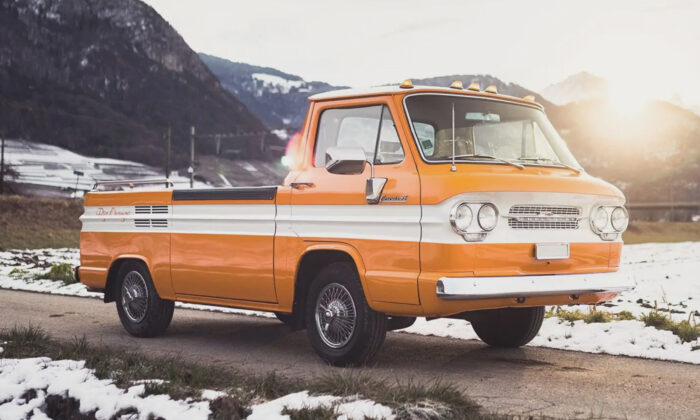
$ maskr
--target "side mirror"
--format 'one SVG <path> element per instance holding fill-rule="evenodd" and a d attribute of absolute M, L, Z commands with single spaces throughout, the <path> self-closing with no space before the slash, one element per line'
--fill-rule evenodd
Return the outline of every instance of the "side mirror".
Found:
<path fill-rule="evenodd" d="M 364 150 L 360 148 L 345 148 L 331 147 L 326 150 L 326 163 L 325 167 L 328 172 L 335 174 L 347 174 L 345 175 L 359 174 L 363 173 L 367 162 Z"/>

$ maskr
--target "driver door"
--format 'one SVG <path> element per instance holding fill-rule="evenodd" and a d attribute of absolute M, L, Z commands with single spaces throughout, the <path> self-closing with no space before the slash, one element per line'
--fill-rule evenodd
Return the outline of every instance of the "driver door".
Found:
<path fill-rule="evenodd" d="M 347 244 L 359 252 L 366 270 L 365 277 L 369 290 L 365 291 L 371 300 L 397 303 L 418 304 L 417 280 L 419 272 L 420 211 L 419 180 L 415 165 L 407 151 L 405 139 L 401 138 L 396 128 L 390 105 L 384 101 L 372 102 L 342 107 L 327 105 L 315 114 L 309 135 L 313 152 L 309 168 L 301 172 L 292 184 L 291 215 L 293 231 L 306 242 L 333 242 Z M 375 204 L 369 204 L 366 193 L 367 181 L 372 175 L 372 165 L 367 164 L 361 172 L 340 174 L 326 170 L 328 149 L 361 149 L 366 160 L 373 163 L 375 179 L 387 179 Z"/>

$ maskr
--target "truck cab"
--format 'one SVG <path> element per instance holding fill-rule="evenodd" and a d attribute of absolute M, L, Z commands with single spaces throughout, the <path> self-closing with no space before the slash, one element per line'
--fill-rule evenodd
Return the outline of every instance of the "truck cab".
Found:
<path fill-rule="evenodd" d="M 545 305 L 598 304 L 634 286 L 633 280 L 618 272 L 622 247 L 621 235 L 629 223 L 623 194 L 617 188 L 585 173 L 533 97 L 517 98 L 498 94 L 495 87 L 463 86 L 460 81 L 447 88 L 414 86 L 407 80 L 402 85 L 330 92 L 312 96 L 303 129 L 289 148 L 290 172 L 281 186 L 241 188 L 176 190 L 168 189 L 125 192 L 94 191 L 86 195 L 81 236 L 80 280 L 91 288 L 105 291 L 105 301 L 115 301 L 124 327 L 135 336 L 149 336 L 163 333 L 171 320 L 174 300 L 270 311 L 294 329 L 306 329 L 314 349 L 324 360 L 337 365 L 361 364 L 374 357 L 389 330 L 406 328 L 418 317 L 450 317 L 470 321 L 480 339 L 493 346 L 517 347 L 531 341 L 541 326 Z"/>

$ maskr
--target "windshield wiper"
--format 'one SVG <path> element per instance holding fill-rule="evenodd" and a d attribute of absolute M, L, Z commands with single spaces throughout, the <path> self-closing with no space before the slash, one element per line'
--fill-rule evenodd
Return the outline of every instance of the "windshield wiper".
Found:
<path fill-rule="evenodd" d="M 522 165 L 512 161 L 494 156 L 490 155 L 480 154 L 464 154 L 462 155 L 454 155 L 454 158 L 478 158 L 489 159 L 499 161 L 511 165 L 520 169 L 526 168 Z"/>
<path fill-rule="evenodd" d="M 524 161 L 530 161 L 538 163 L 543 163 L 561 167 L 566 168 L 580 174 L 583 170 L 559 161 L 555 161 L 549 158 L 535 157 L 522 157 L 517 160 Z"/>

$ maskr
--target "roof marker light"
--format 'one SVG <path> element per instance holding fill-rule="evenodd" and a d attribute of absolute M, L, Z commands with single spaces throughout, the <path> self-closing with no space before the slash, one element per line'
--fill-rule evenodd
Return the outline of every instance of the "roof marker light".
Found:
<path fill-rule="evenodd" d="M 464 88 L 463 85 L 462 81 L 458 80 L 456 81 L 454 81 L 450 86 L 450 88 L 462 90 Z"/>
<path fill-rule="evenodd" d="M 405 79 L 400 85 L 399 87 L 404 89 L 408 89 L 413 88 L 413 84 L 411 79 Z"/>
<path fill-rule="evenodd" d="M 498 93 L 497 88 L 495 85 L 489 85 L 485 90 L 485 92 L 493 94 L 497 94 Z"/>
<path fill-rule="evenodd" d="M 480 91 L 480 84 L 477 82 L 472 82 L 467 89 L 473 91 Z"/>
<path fill-rule="evenodd" d="M 523 97 L 524 100 L 532 102 L 535 102 L 535 96 L 533 95 L 525 95 L 527 96 Z"/>

